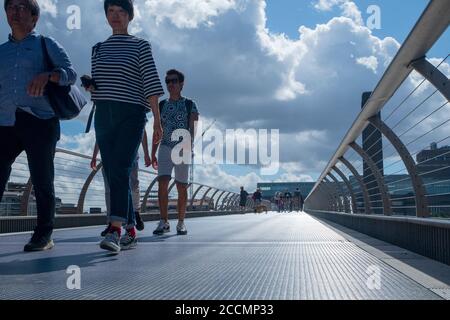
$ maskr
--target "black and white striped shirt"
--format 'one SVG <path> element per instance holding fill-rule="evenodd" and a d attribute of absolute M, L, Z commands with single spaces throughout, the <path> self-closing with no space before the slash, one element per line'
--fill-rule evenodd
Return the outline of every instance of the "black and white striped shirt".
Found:
<path fill-rule="evenodd" d="M 113 35 L 105 41 L 94 46 L 92 54 L 92 76 L 96 83 L 97 89 L 92 94 L 92 101 L 105 100 L 109 100 L 142 105 L 147 108 L 150 108 L 148 101 L 149 96 L 160 96 L 164 94 L 155 63 L 152 55 L 151 46 L 148 41 L 129 35 Z"/>

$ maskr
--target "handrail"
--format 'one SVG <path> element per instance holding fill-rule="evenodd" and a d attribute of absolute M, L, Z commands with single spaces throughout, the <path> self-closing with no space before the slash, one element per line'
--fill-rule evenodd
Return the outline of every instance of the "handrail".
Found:
<path fill-rule="evenodd" d="M 368 120 L 379 112 L 391 98 L 409 75 L 414 69 L 411 63 L 418 59 L 423 58 L 435 43 L 446 30 L 450 22 L 450 1 L 446 0 L 432 0 L 429 4 L 386 71 L 367 102 L 347 133 L 333 156 L 317 181 L 311 192 L 305 201 L 314 193 L 320 183 L 337 163 L 340 157 L 344 156 L 348 149 L 350 144 L 358 138 L 369 124 Z"/>

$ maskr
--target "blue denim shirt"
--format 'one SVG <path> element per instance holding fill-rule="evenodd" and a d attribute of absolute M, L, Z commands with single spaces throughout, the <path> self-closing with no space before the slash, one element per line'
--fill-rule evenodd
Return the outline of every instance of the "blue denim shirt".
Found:
<path fill-rule="evenodd" d="M 46 37 L 46 43 L 49 56 L 55 68 L 54 70 L 48 70 L 44 60 L 44 56 L 41 43 L 41 37 L 36 31 L 32 31 L 26 38 L 21 41 L 17 41 L 10 35 L 8 41 L 0 45 L 0 126 L 14 126 L 15 122 L 15 115 L 17 108 L 29 113 L 41 119 L 49 119 L 54 117 L 54 113 L 47 97 L 32 97 L 27 94 L 27 86 L 38 74 L 50 71 L 55 71 L 60 73 L 60 78 L 59 85 L 71 85 L 75 83 L 77 76 L 66 52 L 54 39 Z"/>

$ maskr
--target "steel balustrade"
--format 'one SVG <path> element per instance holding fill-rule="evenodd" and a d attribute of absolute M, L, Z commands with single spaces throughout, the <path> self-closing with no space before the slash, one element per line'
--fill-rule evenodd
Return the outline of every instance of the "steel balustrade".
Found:
<path fill-rule="evenodd" d="M 426 218 L 431 216 L 431 208 L 442 207 L 442 205 L 429 205 L 430 198 L 446 195 L 450 196 L 450 193 L 428 194 L 426 187 L 437 185 L 446 180 L 424 183 L 425 176 L 447 169 L 443 168 L 423 173 L 419 171 L 413 157 L 418 152 L 411 154 L 407 147 L 443 127 L 450 122 L 450 118 L 422 134 L 417 138 L 405 143 L 403 140 L 428 119 L 446 108 L 450 99 L 450 81 L 439 68 L 449 56 L 441 62 L 437 67 L 427 60 L 426 55 L 447 29 L 450 22 L 450 0 L 432 0 L 429 4 L 394 58 L 334 154 L 321 174 L 311 192 L 305 200 L 305 208 L 310 210 L 333 211 L 343 211 L 356 214 L 360 213 L 371 214 L 376 210 L 383 209 L 383 215 L 394 215 L 396 208 L 414 208 L 416 217 Z M 384 121 L 377 117 L 410 75 L 412 71 L 416 71 L 425 78 L 389 115 Z M 392 127 L 386 123 L 426 81 L 436 90 Z M 400 134 L 395 133 L 394 129 L 433 99 L 438 99 L 437 93 L 441 94 L 445 102 Z M 408 179 L 399 178 L 392 182 L 386 180 L 383 164 L 385 159 L 392 159 L 393 156 L 401 158 L 389 166 L 401 165 L 405 168 L 397 172 L 407 171 Z M 375 129 L 366 140 L 367 141 L 377 132 L 382 135 L 369 148 L 364 149 L 356 142 L 369 125 Z M 379 155 L 382 159 L 377 161 L 373 157 L 383 151 L 385 147 L 374 154 L 368 152 L 383 139 L 387 140 L 393 148 L 395 152 L 386 157 Z M 411 181 L 411 197 L 402 197 L 394 196 L 401 190 L 410 190 L 406 188 L 388 189 L 388 185 Z M 368 165 L 361 175 L 346 155 L 351 149 L 356 153 L 356 161 Z M 362 197 L 357 198 L 351 182 L 350 175 L 354 178 L 354 182 L 359 188 Z M 397 200 L 415 200 L 415 206 L 409 205 L 398 206 Z M 352 203 L 351 211 L 346 194 L 341 184 L 345 184 L 350 195 Z M 337 173 L 341 181 L 331 174 L 333 170 Z M 358 207 L 358 200 L 363 202 L 363 207 Z M 341 210 L 343 198 L 345 210 Z M 449 140 L 449 136 L 439 141 Z M 325 198 L 329 203 L 326 209 Z M 333 182 L 325 178 L 330 176 Z M 337 167 L 341 163 L 341 170 Z"/>
<path fill-rule="evenodd" d="M 85 214 L 85 203 L 89 200 L 96 203 L 104 203 L 104 188 L 95 189 L 96 193 L 101 193 L 101 195 L 95 194 L 89 197 L 88 193 L 98 173 L 102 168 L 101 159 L 97 159 L 98 163 L 95 170 L 90 168 L 89 164 L 90 156 L 68 150 L 56 148 L 55 161 L 62 161 L 55 166 L 55 177 L 59 178 L 58 182 L 63 182 L 67 184 L 61 189 L 66 190 L 70 190 L 70 198 L 74 200 L 75 204 L 70 213 L 77 214 Z M 218 192 L 227 193 L 228 201 L 222 203 L 221 209 L 228 211 L 232 209 L 235 201 L 239 194 L 232 192 L 215 188 L 202 184 L 194 183 L 197 187 L 192 197 L 187 203 L 189 209 L 196 210 L 197 206 L 193 206 L 197 196 L 202 189 L 208 189 L 200 199 L 200 210 L 211 190 L 216 190 L 211 198 L 212 200 Z M 139 170 L 141 184 L 147 180 L 149 180 L 140 204 L 141 213 L 146 213 L 148 210 L 148 203 L 151 197 L 152 192 L 156 192 L 158 179 L 156 173 L 142 169 Z M 30 177 L 28 177 L 21 190 L 19 209 L 14 215 L 20 215 L 24 216 L 31 215 L 29 211 L 30 205 L 33 200 L 33 185 Z M 20 171 L 20 181 L 30 174 L 26 169 L 13 169 L 11 176 L 10 183 L 19 183 L 19 181 L 12 181 L 18 176 L 14 171 Z M 20 166 L 25 166 L 24 158 L 22 154 L 18 159 L 20 158 Z M 175 185 L 175 181 L 170 185 L 169 194 Z M 56 196 L 64 196 L 64 194 L 58 194 L 58 188 L 55 187 L 56 191 Z M 214 207 L 215 211 L 219 204 L 220 196 Z M 1 202 L 2 205 L 8 205 L 7 203 Z M 71 159 L 64 158 L 70 155 Z"/>

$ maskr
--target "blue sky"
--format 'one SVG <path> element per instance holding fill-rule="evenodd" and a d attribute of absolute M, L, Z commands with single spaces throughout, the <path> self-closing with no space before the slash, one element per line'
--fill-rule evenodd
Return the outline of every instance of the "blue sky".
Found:
<path fill-rule="evenodd" d="M 388 37 L 393 37 L 398 41 L 402 43 L 406 38 L 420 16 L 425 9 L 429 2 L 428 0 L 357 0 L 355 2 L 362 12 L 365 21 L 371 16 L 367 12 L 367 8 L 372 5 L 376 5 L 380 7 L 381 11 L 382 24 L 381 29 L 374 29 L 373 34 L 381 38 Z M 325 23 L 334 17 L 340 15 L 337 9 L 329 11 L 317 11 L 311 1 L 305 0 L 267 0 L 267 6 L 268 28 L 274 32 L 284 33 L 291 38 L 298 38 L 298 27 L 302 24 L 312 29 L 317 24 Z M 438 44 L 430 52 L 431 55 L 441 55 L 448 54 L 448 47 L 444 45 L 450 43 L 450 32 L 447 32 Z"/>
<path fill-rule="evenodd" d="M 326 11 L 321 11 L 315 10 L 314 5 L 309 1 L 287 0 L 267 0 L 268 27 L 272 30 L 278 32 L 283 32 L 292 37 L 298 37 L 298 25 L 304 25 L 308 27 L 313 27 L 317 24 L 324 23 L 340 13 L 336 10 Z M 395 37 L 398 41 L 403 41 L 428 3 L 428 0 L 357 0 L 355 2 L 363 13 L 363 18 L 367 19 L 369 15 L 365 10 L 371 5 L 376 5 L 380 7 L 382 16 L 382 28 L 379 30 L 374 30 L 374 34 L 381 37 L 391 36 Z M 399 21 L 399 12 L 401 12 L 401 24 Z"/>
<path fill-rule="evenodd" d="M 274 176 L 262 177 L 256 166 L 199 166 L 196 170 L 196 180 L 211 185 L 223 182 L 237 189 L 241 184 L 251 189 L 260 181 L 311 181 L 318 177 L 360 110 L 360 93 L 373 89 L 391 60 L 428 4 L 427 0 L 354 0 L 364 24 L 370 15 L 365 12 L 370 4 L 381 8 L 381 29 L 370 31 L 356 19 L 346 16 L 341 7 L 335 4 L 330 11 L 318 10 L 315 6 L 319 0 L 213 0 L 206 3 L 202 0 L 150 0 L 136 0 L 140 14 L 132 26 L 139 36 L 151 41 L 160 76 L 169 68 L 178 67 L 187 74 L 185 94 L 198 102 L 201 115 L 207 124 L 216 119 L 216 129 L 280 129 L 280 173 Z M 38 30 L 57 39 L 68 51 L 79 74 L 88 73 L 90 68 L 89 55 L 91 46 L 107 37 L 111 32 L 105 21 L 101 1 L 39 0 L 44 8 Z M 60 146 L 89 154 L 95 137 L 83 135 L 87 109 L 79 120 L 62 123 L 64 137 Z M 70 4 L 77 4 L 81 7 L 82 30 L 69 31 L 65 29 L 67 16 L 66 9 Z M 448 31 L 430 52 L 429 57 L 439 59 L 449 54 L 450 35 Z M 0 38 L 5 39 L 9 31 L 4 19 L 0 23 Z M 298 31 L 301 26 L 307 27 L 300 41 Z M 404 90 L 409 90 L 414 83 L 407 82 Z M 344 0 L 320 0 L 331 2 Z"/>

